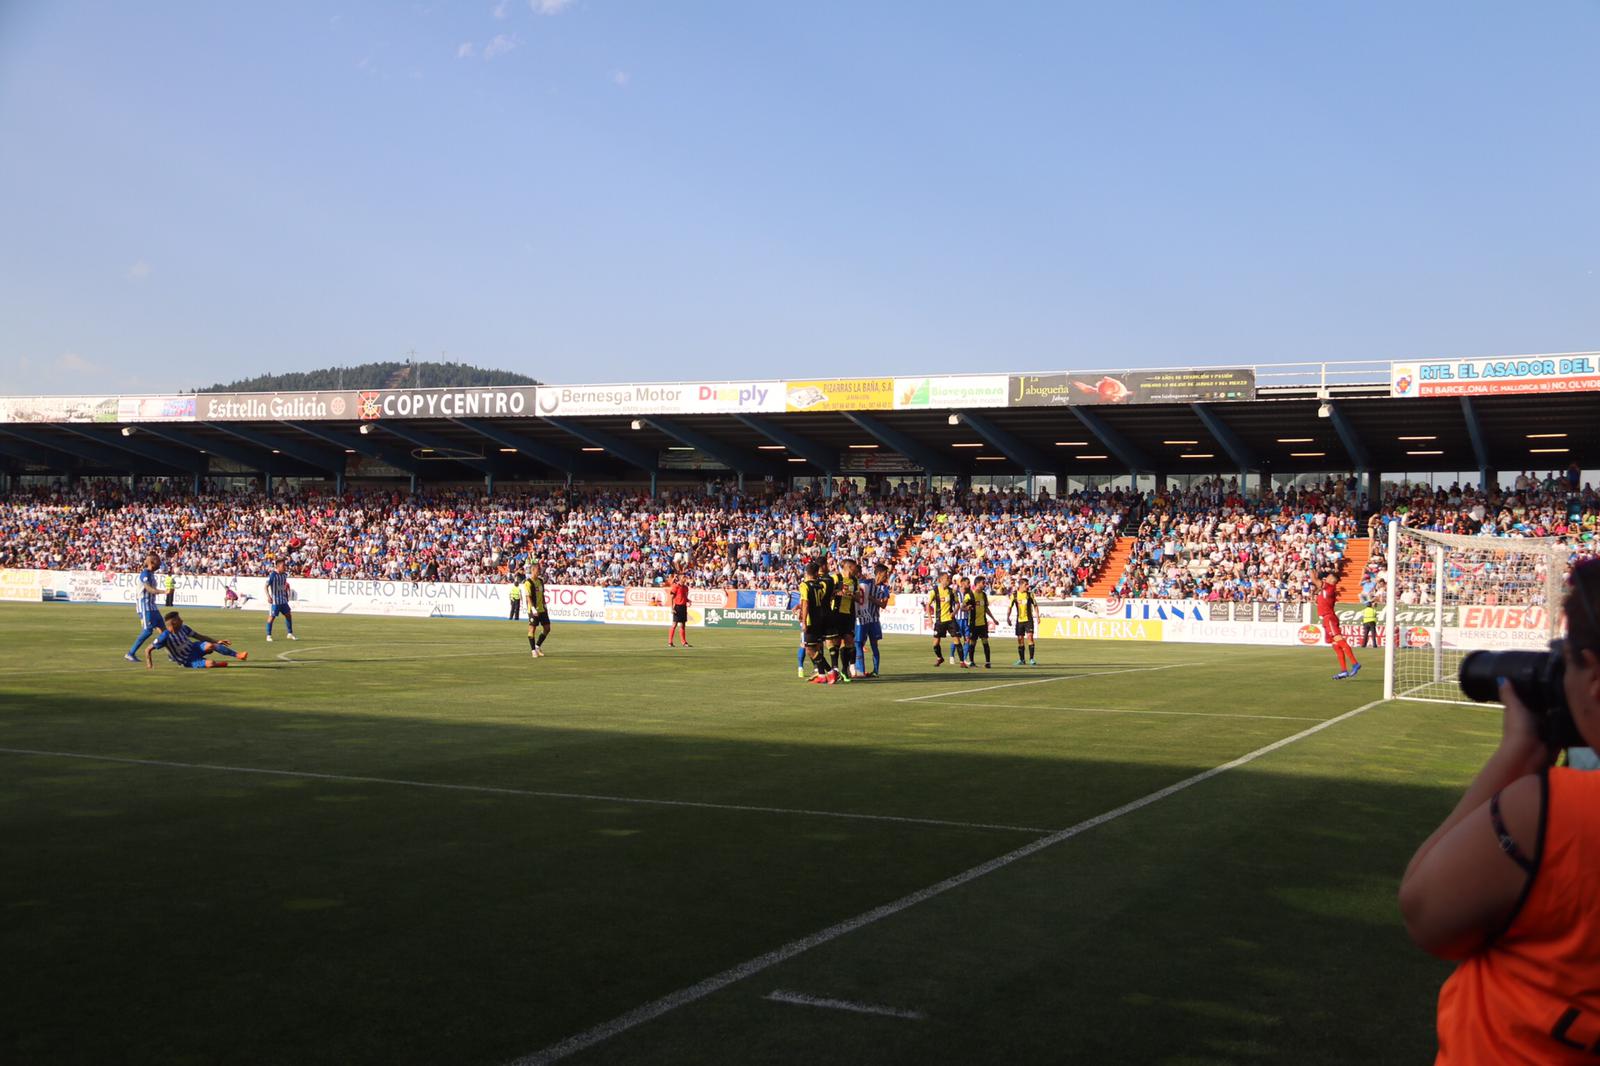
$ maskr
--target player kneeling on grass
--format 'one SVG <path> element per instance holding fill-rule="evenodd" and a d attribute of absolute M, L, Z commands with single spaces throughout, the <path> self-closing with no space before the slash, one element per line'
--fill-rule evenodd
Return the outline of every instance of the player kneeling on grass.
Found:
<path fill-rule="evenodd" d="M 244 661 L 248 659 L 248 652 L 235 652 L 228 641 L 216 641 L 199 634 L 184 622 L 176 611 L 165 614 L 164 629 L 151 643 L 146 651 L 147 669 L 153 669 L 153 655 L 156 650 L 164 648 L 173 662 L 184 668 L 201 669 L 229 666 L 226 661 L 206 659 L 212 653 Z"/>

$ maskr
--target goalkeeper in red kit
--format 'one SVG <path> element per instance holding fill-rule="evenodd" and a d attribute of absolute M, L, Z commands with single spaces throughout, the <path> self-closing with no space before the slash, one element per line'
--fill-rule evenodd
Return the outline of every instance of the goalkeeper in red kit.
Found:
<path fill-rule="evenodd" d="M 1334 681 L 1354 677 L 1362 667 L 1344 635 L 1336 612 L 1337 590 L 1337 577 L 1331 572 L 1324 575 L 1323 582 L 1315 595 L 1319 619 L 1326 643 L 1333 647 L 1340 665 L 1340 672 L 1333 676 Z"/>

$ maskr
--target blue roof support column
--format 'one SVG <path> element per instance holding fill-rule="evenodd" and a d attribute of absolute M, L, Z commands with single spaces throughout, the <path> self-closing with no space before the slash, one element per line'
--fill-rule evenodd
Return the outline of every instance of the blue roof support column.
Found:
<path fill-rule="evenodd" d="M 1370 458 L 1363 441 L 1335 401 L 1326 401 L 1335 430 L 1347 452 L 1355 463 L 1357 472 L 1365 472 L 1371 468 Z"/>
<path fill-rule="evenodd" d="M 1243 472 L 1261 468 L 1260 460 L 1238 435 L 1224 422 L 1219 412 L 1215 411 L 1209 403 L 1191 403 L 1191 408 L 1207 430 L 1218 442 L 1234 464 Z"/>
<path fill-rule="evenodd" d="M 830 474 L 838 473 L 839 459 L 837 454 L 821 444 L 777 424 L 769 419 L 754 415 L 734 414 L 734 418 L 776 443 L 782 445 L 796 456 L 804 459 Z"/>
<path fill-rule="evenodd" d="M 966 424 L 987 443 L 999 450 L 1026 473 L 1031 475 L 1037 472 L 1051 469 L 1053 460 L 1034 446 L 992 422 L 986 417 L 963 410 L 957 413 L 962 422 Z"/>
<path fill-rule="evenodd" d="M 653 473 L 659 467 L 658 456 L 651 450 L 621 438 L 605 430 L 570 419 L 546 417 L 545 422 L 594 447 L 598 447 L 634 466 Z"/>
<path fill-rule="evenodd" d="M 312 422 L 296 422 L 284 421 L 284 425 L 342 448 L 354 451 L 395 467 L 411 475 L 413 487 L 419 470 L 418 463 L 408 453 L 400 453 L 392 447 L 374 439 L 370 434 L 347 433 Z"/>
<path fill-rule="evenodd" d="M 365 424 L 377 427 L 419 448 L 445 452 L 462 450 L 461 444 L 426 431 L 391 421 L 376 421 Z M 454 456 L 450 454 L 449 459 L 462 464 L 479 473 L 487 475 L 491 472 L 492 464 L 487 458 Z"/>
<path fill-rule="evenodd" d="M 1131 441 L 1119 431 L 1106 424 L 1100 416 L 1083 406 L 1070 405 L 1067 409 L 1106 446 L 1109 451 L 1130 471 L 1154 472 L 1157 466 Z"/>
<path fill-rule="evenodd" d="M 1462 396 L 1459 401 L 1479 471 L 1481 488 L 1487 490 L 1494 472 L 1478 412 L 1470 396 Z"/>
<path fill-rule="evenodd" d="M 205 472 L 207 465 L 206 457 L 146 441 L 137 440 L 138 427 L 132 427 L 135 435 L 126 435 L 118 431 L 107 434 L 75 425 L 67 424 L 60 427 L 65 430 L 97 444 L 116 449 L 188 473 Z"/>
<path fill-rule="evenodd" d="M 271 461 L 271 451 L 240 446 L 225 440 L 219 441 L 200 438 L 188 431 L 164 424 L 160 425 L 140 425 L 141 432 L 202 454 L 214 454 L 253 470 L 263 473 L 268 471 Z"/>
<path fill-rule="evenodd" d="M 755 474 L 778 476 L 777 465 L 756 454 L 748 452 L 664 417 L 644 417 L 643 421 L 686 446 L 691 447 L 717 460 L 742 477 L 747 472 Z"/>
<path fill-rule="evenodd" d="M 511 448 L 571 477 L 579 469 L 578 457 L 544 441 L 526 436 L 495 424 L 468 418 L 453 418 L 453 422 L 482 436 L 500 447 Z"/>
<path fill-rule="evenodd" d="M 342 477 L 345 469 L 345 456 L 343 452 L 333 453 L 306 444 L 300 440 L 281 437 L 243 426 L 217 422 L 203 423 L 212 428 L 270 452 L 276 450 L 301 462 L 332 474 L 337 478 Z"/>
<path fill-rule="evenodd" d="M 917 463 L 926 471 L 944 473 L 951 468 L 952 462 L 924 443 L 870 415 L 853 412 L 841 412 L 845 417 L 880 442 Z"/>

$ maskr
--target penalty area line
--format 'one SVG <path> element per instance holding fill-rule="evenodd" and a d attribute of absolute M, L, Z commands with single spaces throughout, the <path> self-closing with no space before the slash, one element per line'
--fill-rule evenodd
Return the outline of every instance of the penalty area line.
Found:
<path fill-rule="evenodd" d="M 497 786 L 418 781 L 312 771 L 206 764 L 83 753 L 0 747 L 0 754 L 108 762 L 118 764 L 353 783 L 387 785 L 414 788 L 563 800 L 616 803 L 629 805 L 828 818 L 834 819 L 1026 833 L 1045 832 L 1041 828 L 882 814 L 787 808 L 764 806 L 525 789 Z"/>
<path fill-rule="evenodd" d="M 1135 812 L 1357 716 L 1385 702 L 1380 698 L 1105 812 L 1048 835 L 936 883 L 794 941 L 641 1006 L 534 1053 L 512 1061 L 508 1066 L 545 1066 L 603 1042 L 814 949 L 1005 868 L 1021 860 L 1098 827 Z"/>
<path fill-rule="evenodd" d="M 897 699 L 897 703 L 922 701 L 957 695 L 969 695 L 973 693 L 1073 680 L 1090 677 L 1161 671 L 1199 664 L 1190 661 L 1159 666 L 1126 668 L 1070 674 L 954 690 Z"/>
<path fill-rule="evenodd" d="M 851 1001 L 819 997 L 783 990 L 774 990 L 764 997 L 768 1001 L 836 1010 L 922 1022 L 927 1016 L 920 1012 L 860 1003 Z"/>

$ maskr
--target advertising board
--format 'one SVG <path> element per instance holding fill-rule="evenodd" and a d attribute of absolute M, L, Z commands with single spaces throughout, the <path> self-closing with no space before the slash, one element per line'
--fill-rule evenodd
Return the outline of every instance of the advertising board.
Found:
<path fill-rule="evenodd" d="M 719 628 L 747 628 L 796 630 L 800 628 L 797 616 L 791 611 L 760 608 L 707 608 L 704 613 L 704 626 Z"/>
<path fill-rule="evenodd" d="M 1487 359 L 1449 359 L 1397 362 L 1391 363 L 1391 394 L 1395 397 L 1447 397 L 1600 391 L 1600 352 Z"/>
<path fill-rule="evenodd" d="M 696 382 L 652 384 L 541 386 L 538 391 L 538 414 L 548 416 L 642 415 L 661 414 L 772 413 L 784 411 L 784 387 L 779 381 L 746 381 L 742 382 Z"/>
<path fill-rule="evenodd" d="M 791 412 L 861 410 L 888 410 L 894 408 L 895 382 L 893 378 L 851 378 L 785 382 L 785 409 Z"/>
<path fill-rule="evenodd" d="M 974 407 L 997 407 L 1007 405 L 1009 380 L 1005 375 L 961 376 L 895 378 L 893 384 L 895 409 L 940 409 Z"/>
<path fill-rule="evenodd" d="M 1255 393 L 1255 375 L 1251 368 L 1211 369 L 1074 373 L 1010 376 L 1007 402 L 1011 406 L 1055 406 L 1109 404 L 1199 402 L 1254 399 Z"/>

